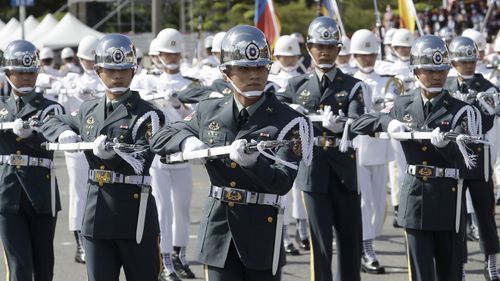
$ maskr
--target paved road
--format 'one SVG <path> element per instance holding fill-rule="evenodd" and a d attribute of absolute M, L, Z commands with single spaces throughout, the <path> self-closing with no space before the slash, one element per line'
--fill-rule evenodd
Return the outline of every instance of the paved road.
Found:
<path fill-rule="evenodd" d="M 55 274 L 54 281 L 86 281 L 85 265 L 76 264 L 73 260 L 75 245 L 73 234 L 68 231 L 67 210 L 68 202 L 67 175 L 64 165 L 64 158 L 59 155 L 56 160 L 57 173 L 60 185 L 61 198 L 63 206 L 63 211 L 59 213 L 59 218 L 56 231 L 55 242 L 55 255 L 56 261 L 54 270 Z M 405 247 L 401 229 L 394 229 L 391 224 L 392 220 L 392 213 L 389 209 L 381 238 L 374 244 L 381 263 L 386 266 L 388 273 L 383 275 L 376 275 L 362 274 L 362 280 L 385 281 L 408 280 L 406 266 Z M 192 214 L 191 233 L 188 257 L 191 261 L 194 257 L 193 252 L 196 245 L 198 225 L 203 201 L 206 196 L 208 183 L 206 173 L 202 167 L 197 166 L 193 169 L 195 185 L 192 204 Z M 304 252 L 299 256 L 289 257 L 283 271 L 283 281 L 301 281 L 310 279 L 309 253 Z M 466 267 L 468 276 L 467 280 L 482 280 L 483 257 L 476 242 L 469 242 L 469 262 Z M 192 268 L 199 280 L 203 278 L 202 267 L 199 263 L 192 261 Z M 5 280 L 5 268 L 4 263 L 0 262 L 0 280 Z M 126 280 L 122 273 L 121 280 Z M 497 216 L 497 224 L 499 224 L 499 216 Z"/>

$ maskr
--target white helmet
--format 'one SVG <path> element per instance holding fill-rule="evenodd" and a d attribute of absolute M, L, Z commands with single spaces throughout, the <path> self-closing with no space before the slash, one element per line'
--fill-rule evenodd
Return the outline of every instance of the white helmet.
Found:
<path fill-rule="evenodd" d="M 279 37 L 275 44 L 274 52 L 274 56 L 298 56 L 301 54 L 300 49 L 299 43 L 297 39 L 289 35 L 284 35 Z"/>
<path fill-rule="evenodd" d="M 360 29 L 354 33 L 351 39 L 350 54 L 377 54 L 379 49 L 379 42 L 376 37 L 374 33 L 366 29 Z"/>
<path fill-rule="evenodd" d="M 66 59 L 74 57 L 75 55 L 74 51 L 69 47 L 67 47 L 63 49 L 61 53 L 61 59 Z"/>
<path fill-rule="evenodd" d="M 221 49 L 222 41 L 226 33 L 227 32 L 218 32 L 214 37 L 212 43 L 212 52 L 216 52 L 220 53 L 221 51 Z"/>
<path fill-rule="evenodd" d="M 95 49 L 99 40 L 100 39 L 95 36 L 91 35 L 88 35 L 81 39 L 81 40 L 78 46 L 77 55 L 80 58 L 85 60 L 94 61 L 95 59 Z"/>
<path fill-rule="evenodd" d="M 391 28 L 387 30 L 384 36 L 383 44 L 386 45 L 391 45 L 392 43 L 393 37 L 395 33 L 398 30 L 395 28 Z"/>
<path fill-rule="evenodd" d="M 467 29 L 463 31 L 462 35 L 471 39 L 477 44 L 479 51 L 485 51 L 487 42 L 486 41 L 485 36 L 478 31 L 473 29 Z"/>
<path fill-rule="evenodd" d="M 500 36 L 499 38 L 498 36 L 494 42 L 494 51 L 496 52 L 500 52 Z"/>
<path fill-rule="evenodd" d="M 209 48 L 213 48 L 212 47 L 214 36 L 212 35 L 207 36 L 204 40 L 204 47 L 205 49 Z"/>
<path fill-rule="evenodd" d="M 166 28 L 161 31 L 156 37 L 157 41 L 157 49 L 159 52 L 172 53 L 181 53 L 182 37 L 181 33 L 177 30 L 172 28 Z"/>
<path fill-rule="evenodd" d="M 350 49 L 351 41 L 347 36 L 343 35 L 342 36 L 341 41 L 342 39 L 342 45 L 341 49 L 339 53 L 340 56 L 344 56 L 352 54 L 350 53 Z"/>
<path fill-rule="evenodd" d="M 155 56 L 159 55 L 159 53 L 157 45 L 157 39 L 155 38 L 150 42 L 148 55 L 151 56 Z"/>
<path fill-rule="evenodd" d="M 409 30 L 407 29 L 401 28 L 403 29 L 399 29 L 393 34 L 392 39 L 391 46 L 394 47 L 412 47 L 413 41 L 413 36 Z"/>
<path fill-rule="evenodd" d="M 40 54 L 39 56 L 41 60 L 48 59 L 52 59 L 54 58 L 54 54 L 52 50 L 53 49 L 47 48 L 49 47 L 45 47 L 41 49 Z"/>
<path fill-rule="evenodd" d="M 136 58 L 138 59 L 142 59 L 143 57 L 143 53 L 141 49 L 137 47 L 135 47 L 136 53 Z"/>

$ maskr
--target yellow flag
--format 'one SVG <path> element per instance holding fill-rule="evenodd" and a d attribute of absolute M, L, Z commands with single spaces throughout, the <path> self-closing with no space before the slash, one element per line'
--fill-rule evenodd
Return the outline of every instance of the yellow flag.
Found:
<path fill-rule="evenodd" d="M 400 28 L 405 28 L 409 30 L 413 33 L 414 33 L 415 29 L 415 18 L 412 13 L 409 1 L 412 1 L 410 0 L 398 0 L 400 19 Z"/>

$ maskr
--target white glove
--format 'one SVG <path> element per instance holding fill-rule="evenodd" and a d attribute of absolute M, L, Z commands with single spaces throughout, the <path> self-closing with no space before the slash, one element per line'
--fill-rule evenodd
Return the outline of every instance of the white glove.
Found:
<path fill-rule="evenodd" d="M 247 153 L 245 151 L 246 144 L 248 143 L 246 139 L 239 139 L 234 141 L 231 145 L 230 149 L 229 158 L 243 167 L 251 167 L 255 165 L 257 161 L 257 159 L 260 153 L 258 151 Z"/>
<path fill-rule="evenodd" d="M 208 145 L 201 141 L 201 140 L 194 136 L 191 136 L 187 138 L 181 143 L 181 150 L 183 153 L 195 151 L 204 149 L 208 148 Z M 199 159 L 190 160 L 191 163 L 194 164 L 202 165 L 206 163 L 206 159 L 201 158 Z"/>
<path fill-rule="evenodd" d="M 66 130 L 61 133 L 58 138 L 58 142 L 62 144 L 63 143 L 75 143 L 80 141 L 80 138 L 77 134 L 71 130 Z"/>
<path fill-rule="evenodd" d="M 409 131 L 411 130 L 407 125 L 403 123 L 396 119 L 394 119 L 388 123 L 387 132 L 390 133 L 397 133 Z M 394 139 L 398 140 L 402 140 L 400 138 L 394 137 Z"/>
<path fill-rule="evenodd" d="M 296 111 L 302 114 L 303 114 L 307 111 L 306 110 L 302 105 L 296 104 L 289 104 L 290 107 Z"/>
<path fill-rule="evenodd" d="M 444 134 L 441 132 L 439 127 L 438 127 L 434 129 L 431 134 L 431 138 L 430 140 L 433 145 L 439 148 L 443 148 L 443 147 L 447 146 L 450 141 L 444 138 Z"/>
<path fill-rule="evenodd" d="M 214 91 L 210 93 L 209 98 L 223 98 L 224 96 L 224 95 L 218 92 L 217 92 Z"/>
<path fill-rule="evenodd" d="M 94 140 L 93 153 L 96 156 L 102 159 L 109 159 L 113 157 L 116 153 L 114 150 L 106 150 L 105 145 L 107 136 L 105 135 L 101 135 Z"/>
<path fill-rule="evenodd" d="M 24 128 L 23 125 L 23 120 L 18 118 L 14 122 L 13 132 L 18 136 L 24 139 L 29 137 L 33 134 L 33 130 L 30 128 Z"/>
<path fill-rule="evenodd" d="M 327 129 L 335 133 L 339 133 L 343 132 L 344 126 L 344 122 L 341 121 L 341 115 L 334 115 L 332 111 L 331 110 L 331 106 L 326 106 L 325 105 L 324 110 L 322 117 L 322 126 Z"/>

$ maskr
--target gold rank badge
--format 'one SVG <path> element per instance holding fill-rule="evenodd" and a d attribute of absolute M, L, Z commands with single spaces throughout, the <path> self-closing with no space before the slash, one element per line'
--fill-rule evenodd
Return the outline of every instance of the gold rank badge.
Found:
<path fill-rule="evenodd" d="M 91 116 L 87 118 L 86 123 L 89 125 L 93 125 L 95 122 L 95 120 L 93 116 Z"/>
<path fill-rule="evenodd" d="M 220 129 L 220 125 L 216 122 L 211 122 L 208 127 L 210 130 L 214 131 L 218 131 Z"/>

